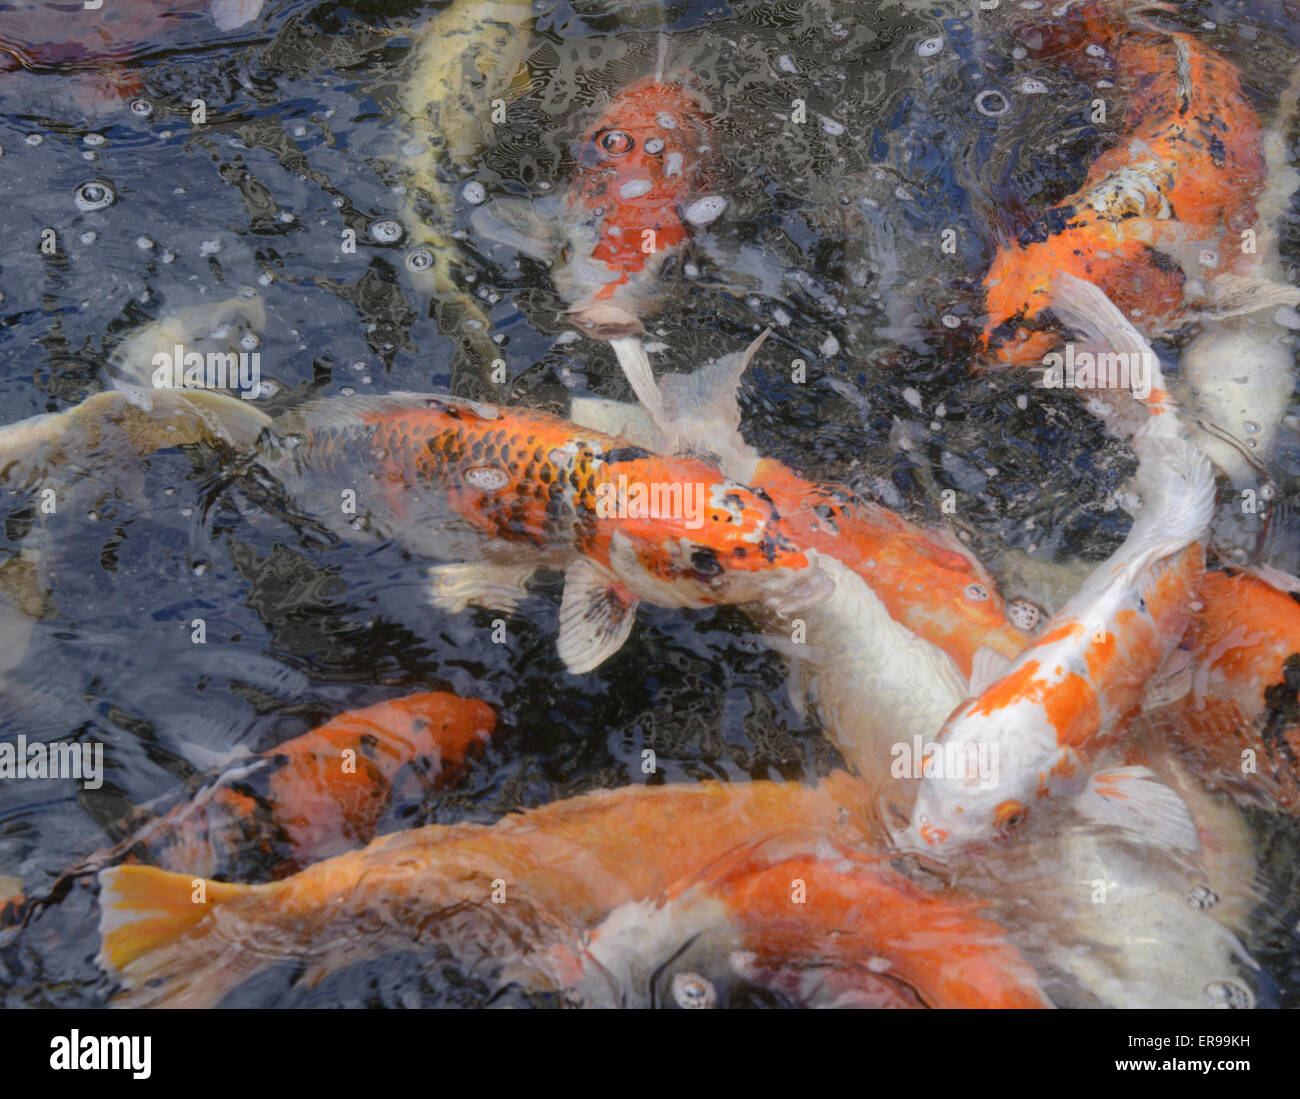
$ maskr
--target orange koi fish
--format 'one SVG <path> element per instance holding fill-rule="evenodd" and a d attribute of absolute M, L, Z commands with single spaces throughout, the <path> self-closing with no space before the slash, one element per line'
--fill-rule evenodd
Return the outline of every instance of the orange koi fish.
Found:
<path fill-rule="evenodd" d="M 1265 173 L 1259 118 L 1242 88 L 1238 69 L 1189 34 L 1163 30 L 1129 16 L 1134 6 L 1109 0 L 1066 5 L 1061 21 L 1031 28 L 1046 58 L 1095 69 L 1104 50 L 1103 73 L 1114 80 L 1126 104 L 1119 142 L 1093 162 L 1083 186 L 1060 204 L 1044 212 L 1013 241 L 1001 246 L 984 281 L 988 316 L 982 341 L 1001 363 L 1034 363 L 1061 341 L 1059 335 L 1045 328 L 1052 277 L 1060 271 L 1093 282 L 1148 336 L 1155 336 L 1189 318 L 1199 304 L 1212 304 L 1208 281 L 1249 309 L 1262 308 L 1257 284 L 1239 275 L 1249 261 L 1241 246 L 1242 232 L 1253 227 Z M 1175 10 L 1159 3 L 1144 5 L 1151 10 Z"/>
<path fill-rule="evenodd" d="M 1214 482 L 1209 463 L 1196 448 L 1179 438 L 1175 415 L 1157 415 L 1134 437 L 1139 459 L 1137 482 L 1144 505 L 1122 547 L 1090 575 L 1082 588 L 1048 623 L 1043 634 L 1010 665 L 989 654 L 974 678 L 975 696 L 952 715 L 937 739 L 943 761 L 922 778 L 910 826 L 899 835 L 902 843 L 957 847 L 994 838 L 1021 825 L 1039 799 L 1078 791 L 1088 779 L 1088 766 L 1142 703 L 1148 682 L 1164 664 L 1190 625 L 1193 603 L 1204 566 L 1203 547 L 1214 507 Z M 1196 847 L 1196 835 L 1184 808 L 1163 786 L 1143 781 L 1151 772 L 1139 768 L 1092 776 L 1090 791 L 1075 802 L 1081 812 L 1117 823 L 1140 821 L 1147 833 L 1174 845 Z"/>
<path fill-rule="evenodd" d="M 488 704 L 445 692 L 426 692 L 350 711 L 269 751 L 237 761 L 218 774 L 208 776 L 188 800 L 139 827 L 114 847 L 96 852 L 62 875 L 39 904 L 60 901 L 75 878 L 119 861 L 142 862 L 205 877 L 245 876 L 251 863 L 269 878 L 281 878 L 311 863 L 370 842 L 390 800 L 393 784 L 404 767 L 421 767 L 425 780 L 439 789 L 451 784 L 494 732 L 496 716 Z M 8 908 L 0 895 L 0 928 L 25 917 L 27 905 L 17 890 Z"/>
<path fill-rule="evenodd" d="M 554 285 L 570 306 L 568 314 L 582 330 L 599 339 L 622 341 L 643 331 L 641 319 L 656 310 L 666 293 L 661 277 L 665 263 L 683 249 L 693 228 L 709 224 L 725 210 L 725 200 L 705 192 L 715 172 L 716 157 L 709 112 L 701 97 L 679 85 L 651 76 L 623 88 L 575 146 L 577 169 L 566 194 L 557 200 L 529 201 L 498 199 L 476 211 L 472 220 L 478 234 L 554 263 Z"/>
<path fill-rule="evenodd" d="M 563 944 L 548 953 L 546 969 L 581 1006 L 640 1006 L 654 1002 L 653 980 L 670 957 L 672 998 L 682 1007 L 712 1007 L 717 994 L 707 976 L 683 970 L 701 954 L 722 973 L 773 989 L 799 1005 L 910 1008 L 926 1007 L 1037 1008 L 1050 1006 L 1034 973 L 998 925 L 985 918 L 983 901 L 921 888 L 891 869 L 886 857 L 814 840 L 810 833 L 794 829 L 750 844 L 704 874 L 677 883 L 662 896 L 621 905 L 577 944 Z M 801 846 L 817 853 L 795 853 Z"/>
<path fill-rule="evenodd" d="M 271 877 L 282 877 L 316 861 L 369 842 L 390 799 L 393 783 L 403 766 L 423 764 L 433 785 L 440 787 L 453 782 L 467 760 L 492 736 L 496 719 L 488 704 L 445 692 L 429 692 L 383 702 L 349 712 L 226 771 L 204 787 L 197 796 L 148 824 L 118 847 L 138 861 L 204 877 L 228 877 L 237 860 L 255 852 L 271 867 Z"/>
<path fill-rule="evenodd" d="M 1178 755 L 1207 786 L 1252 798 L 1293 815 L 1300 806 L 1300 587 L 1292 578 L 1224 569 L 1209 571 L 1202 580 L 1196 618 L 1183 644 L 1190 657 L 1190 689 L 1180 700 L 1150 716 L 1167 749 Z"/>
<path fill-rule="evenodd" d="M 800 545 L 841 561 L 868 583 L 894 620 L 951 656 L 967 679 L 971 675 L 975 653 L 983 647 L 1011 660 L 1021 653 L 1041 613 L 1024 599 L 1005 603 L 987 572 L 975 559 L 937 534 L 918 527 L 880 505 L 836 484 L 809 482 L 775 459 L 762 459 L 749 482 L 773 500 L 793 538 Z"/>
<path fill-rule="evenodd" d="M 726 204 L 717 198 L 699 201 L 710 181 L 713 141 L 707 109 L 699 97 L 677 85 L 649 77 L 624 88 L 582 137 L 577 154 L 579 167 L 564 201 L 565 245 L 554 276 L 557 288 L 571 304 L 570 314 L 581 328 L 604 340 L 641 332 L 640 318 L 651 312 L 663 294 L 658 274 L 667 258 L 678 252 L 691 236 L 690 225 L 707 225 L 721 213 Z"/>
<path fill-rule="evenodd" d="M 629 634 L 638 600 L 679 608 L 757 602 L 785 615 L 827 598 L 833 585 L 789 539 L 771 502 L 699 460 L 659 457 L 620 438 L 594 432 L 538 411 L 494 407 L 427 395 L 398 394 L 377 398 L 347 398 L 308 404 L 281 417 L 261 450 L 261 462 L 313 516 L 338 517 L 340 492 L 353 492 L 357 513 L 337 523 L 343 536 L 391 537 L 430 557 L 476 561 L 432 569 L 434 603 L 456 611 L 471 603 L 509 612 L 523 596 L 525 581 L 541 566 L 567 570 L 560 616 L 559 654 L 573 673 L 590 670 L 619 649 Z"/>
<path fill-rule="evenodd" d="M 141 866 L 121 866 L 101 871 L 101 966 L 122 983 L 121 1006 L 212 1006 L 264 966 L 290 958 L 307 963 L 306 986 L 346 964 L 440 941 L 462 958 L 494 957 L 515 977 L 531 969 L 534 982 L 565 987 L 551 951 L 605 921 L 617 907 L 667 892 L 729 860 L 734 873 L 714 876 L 708 887 L 737 922 L 751 921 L 774 950 L 825 949 L 855 964 L 868 964 L 868 952 L 934 1006 L 1046 1006 L 1032 973 L 971 900 L 920 890 L 878 859 L 847 856 L 853 848 L 856 784 L 842 773 L 815 787 L 765 782 L 618 789 L 547 805 L 490 825 L 432 826 L 380 838 L 364 849 L 320 862 L 287 879 L 258 886 L 204 881 L 199 902 L 194 877 Z M 747 868 L 735 862 L 735 850 L 752 847 L 755 835 L 790 835 L 788 860 Z M 798 850 L 814 834 L 846 851 L 835 861 Z M 789 875 L 803 876 L 809 904 L 795 905 Z"/>

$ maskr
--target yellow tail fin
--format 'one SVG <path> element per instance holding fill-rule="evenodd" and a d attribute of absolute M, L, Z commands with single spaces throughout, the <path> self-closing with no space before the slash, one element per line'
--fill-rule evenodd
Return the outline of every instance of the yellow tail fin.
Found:
<path fill-rule="evenodd" d="M 128 992 L 114 1001 L 121 1006 L 147 1006 L 165 1003 L 174 1006 L 212 1006 L 246 975 L 242 966 L 219 968 L 220 957 L 231 953 L 223 947 L 216 954 L 212 922 L 204 923 L 214 907 L 257 891 L 259 886 L 228 884 L 145 866 L 125 865 L 102 870 L 99 875 L 101 914 L 99 929 L 102 943 L 98 961 L 103 969 L 120 980 Z"/>

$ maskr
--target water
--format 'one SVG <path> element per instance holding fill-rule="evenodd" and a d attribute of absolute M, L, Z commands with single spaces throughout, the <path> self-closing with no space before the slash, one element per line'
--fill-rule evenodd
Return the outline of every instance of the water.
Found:
<path fill-rule="evenodd" d="M 742 394 L 746 438 L 762 453 L 869 492 L 914 518 L 936 521 L 945 488 L 963 493 L 962 529 L 990 563 L 1012 549 L 1042 560 L 1103 559 L 1128 525 L 1114 498 L 1132 471 L 1132 457 L 1068 397 L 1049 412 L 1021 374 L 972 376 L 967 370 L 994 233 L 1017 215 L 1068 195 L 1108 137 L 1087 119 L 1090 88 L 1009 52 L 1002 16 L 947 4 L 711 4 L 669 7 L 670 64 L 692 75 L 717 112 L 728 210 L 691 261 L 698 278 L 649 324 L 657 371 L 684 371 L 776 328 Z M 53 591 L 0 709 L 0 734 L 104 742 L 106 786 L 80 795 L 72 783 L 6 783 L 0 805 L 0 872 L 44 882 L 104 840 L 100 824 L 175 787 L 194 772 L 189 748 L 264 750 L 343 710 L 418 690 L 448 689 L 492 704 L 502 733 L 457 789 L 397 797 L 380 830 L 477 820 L 639 780 L 642 749 L 656 751 L 659 782 L 817 778 L 840 766 L 836 752 L 785 697 L 785 668 L 737 610 L 674 612 L 643 606 L 628 646 L 591 675 L 566 675 L 554 651 L 559 576 L 546 577 L 511 620 L 506 645 L 484 644 L 490 614 L 443 615 L 425 605 L 425 563 L 392 544 L 359 550 L 294 519 L 274 493 L 226 476 L 212 454 L 157 454 L 137 472 L 91 471 L 72 510 L 42 520 L 27 497 L 2 496 L 4 557 L 42 526 Z M 93 90 L 94 60 L 52 71 L 0 73 L 0 198 L 10 242 L 0 265 L 0 398 L 6 422 L 67 407 L 103 387 L 113 346 L 147 319 L 256 285 L 270 317 L 260 350 L 275 409 L 314 395 L 459 388 L 449 339 L 408 300 L 404 247 L 385 229 L 403 207 L 390 163 L 409 135 L 393 116 L 412 37 L 399 33 L 433 9 L 417 3 L 329 3 L 273 2 L 261 23 L 222 34 L 198 11 L 140 42 L 126 62 L 142 88 L 107 104 Z M 474 172 L 453 189 L 461 228 L 484 196 L 557 194 L 572 168 L 571 144 L 608 95 L 655 66 L 660 28 L 653 8 L 619 20 L 593 4 L 539 4 L 527 86 Z M 510 376 L 496 398 L 565 413 L 570 395 L 631 396 L 605 344 L 567 339 L 545 265 L 467 241 L 472 290 L 487 307 Z M 0 951 L 0 981 L 7 1005 L 99 1005 L 112 989 L 95 964 L 97 906 L 88 880 Z M 289 1006 L 501 1003 L 491 980 L 407 955 L 353 966 L 307 991 L 285 965 L 249 981 L 228 1003 Z M 1243 67 L 1248 88 L 1267 108 L 1298 49 L 1281 4 L 1186 4 L 1182 19 Z M 1252 945 L 1289 1005 L 1300 995 L 1300 951 L 1283 915 L 1295 912 L 1295 828 L 1256 812 L 1250 820 L 1273 877 Z M 1300 445 L 1285 431 L 1271 465 L 1286 507 L 1296 506 Z M 1300 217 L 1284 230 L 1285 257 L 1300 258 Z M 808 124 L 787 122 L 795 97 L 807 101 Z M 206 620 L 207 646 L 188 643 L 194 618 Z M 936 250 L 944 229 L 957 230 L 956 254 Z M 58 235 L 56 258 L 38 250 L 44 229 Z M 206 101 L 206 123 L 190 123 L 193 99 Z M 790 379 L 795 359 L 810 364 L 806 384 Z M 358 234 L 354 255 L 339 248 L 347 227 Z"/>

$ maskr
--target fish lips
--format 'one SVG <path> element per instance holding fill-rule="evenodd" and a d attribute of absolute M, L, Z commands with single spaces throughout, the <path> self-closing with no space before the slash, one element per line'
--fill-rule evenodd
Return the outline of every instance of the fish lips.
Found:
<path fill-rule="evenodd" d="M 786 617 L 813 608 L 827 599 L 835 592 L 835 581 L 814 562 L 801 569 L 781 569 L 762 595 L 762 603 L 775 612 Z"/>
<path fill-rule="evenodd" d="M 594 338 L 605 340 L 638 335 L 644 331 L 642 324 L 636 316 L 622 306 L 612 302 L 586 302 L 573 307 L 566 312 L 577 326 Z"/>

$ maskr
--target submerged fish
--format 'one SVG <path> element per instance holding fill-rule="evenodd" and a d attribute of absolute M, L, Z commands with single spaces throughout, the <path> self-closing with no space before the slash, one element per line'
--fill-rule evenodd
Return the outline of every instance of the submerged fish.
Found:
<path fill-rule="evenodd" d="M 765 782 L 610 790 L 540 807 L 491 825 L 433 826 L 384 837 L 363 850 L 321 862 L 284 881 L 253 886 L 203 882 L 204 899 L 196 904 L 194 878 L 147 867 L 124 866 L 101 871 L 101 965 L 127 989 L 115 1002 L 123 1006 L 214 1006 L 249 976 L 281 959 L 305 962 L 307 986 L 345 965 L 396 950 L 419 950 L 441 942 L 464 962 L 489 959 L 514 979 L 561 989 L 582 978 L 584 959 L 562 949 L 625 905 L 703 884 L 723 918 L 737 921 L 757 948 L 775 953 L 823 953 L 842 965 L 877 965 L 934 1006 L 1046 1006 L 1033 975 L 969 899 L 922 890 L 890 869 L 881 859 L 855 855 L 855 783 L 842 773 L 815 787 Z M 763 835 L 770 836 L 758 865 L 742 856 Z M 839 850 L 834 857 L 807 850 L 818 840 Z"/>
<path fill-rule="evenodd" d="M 1227 313 L 1287 303 L 1300 297 L 1293 288 L 1276 286 L 1248 272 L 1252 259 L 1242 248 L 1243 232 L 1257 225 L 1256 204 L 1265 180 L 1258 116 L 1242 89 L 1239 71 L 1192 35 L 1163 30 L 1135 17 L 1136 5 L 1112 0 L 1089 0 L 1054 10 L 1051 23 L 1034 22 L 1027 37 L 1042 46 L 1043 56 L 1074 66 L 1105 66 L 1126 100 L 1120 142 L 1093 161 L 1081 190 L 1039 216 L 1016 240 L 1001 246 L 984 280 L 988 316 L 982 340 L 1001 362 L 1034 363 L 1060 342 L 1060 336 L 1045 327 L 1052 277 L 1062 271 L 1095 283 L 1150 338 L 1204 312 Z"/>
<path fill-rule="evenodd" d="M 462 350 L 477 359 L 477 373 L 486 376 L 487 367 L 501 353 L 490 337 L 491 324 L 482 304 L 462 286 L 457 270 L 463 261 L 453 230 L 456 205 L 451 184 L 478 167 L 477 160 L 491 142 L 493 105 L 508 98 L 527 56 L 535 14 L 530 0 L 456 0 L 424 27 L 412 56 L 412 69 L 400 102 L 409 127 L 422 149 L 406 163 L 407 199 L 402 215 L 408 235 L 407 276 L 419 292 L 432 300 L 442 330 L 460 340 Z"/>
<path fill-rule="evenodd" d="M 569 315 L 580 329 L 602 340 L 632 336 L 642 331 L 642 319 L 654 312 L 666 294 L 661 271 L 691 237 L 691 226 L 708 224 L 723 211 L 726 203 L 703 193 L 713 175 L 714 145 L 707 108 L 696 94 L 677 84 L 653 77 L 635 82 L 622 90 L 576 144 L 577 168 L 565 196 L 550 202 L 495 201 L 477 210 L 473 223 L 481 234 L 540 258 L 556 260 L 553 277 L 557 289 L 569 304 Z"/>
<path fill-rule="evenodd" d="M 370 842 L 389 802 L 394 782 L 403 768 L 418 765 L 432 785 L 441 787 L 454 780 L 468 757 L 491 738 L 496 716 L 486 703 L 444 692 L 428 692 L 383 702 L 339 715 L 322 725 L 258 755 L 238 760 L 205 782 L 194 796 L 143 826 L 115 847 L 88 860 L 96 868 L 123 856 L 169 869 L 205 877 L 228 877 L 253 857 L 271 877 L 280 878 L 316 861 Z"/>
<path fill-rule="evenodd" d="M 727 356 L 692 375 L 665 376 L 657 383 L 657 400 L 644 412 L 616 402 L 576 399 L 572 415 L 583 421 L 616 429 L 651 447 L 708 453 L 730 476 L 760 489 L 775 502 L 797 545 L 816 555 L 819 566 L 835 580 L 835 593 L 824 602 L 799 614 L 797 622 L 776 623 L 760 612 L 757 616 L 769 640 L 790 662 L 796 705 L 810 707 L 847 761 L 863 778 L 874 805 L 884 794 L 901 799 L 905 788 L 895 772 L 900 744 L 910 753 L 917 738 L 927 743 L 966 695 L 974 654 L 982 648 L 1012 658 L 1030 642 L 1037 612 L 1027 602 L 1008 609 L 981 565 L 942 535 L 932 534 L 840 486 L 808 482 L 777 461 L 761 458 L 740 436 L 736 386 L 761 342 L 762 336 L 743 353 Z M 647 375 L 637 392 L 656 385 Z"/>
<path fill-rule="evenodd" d="M 1206 785 L 1294 814 L 1300 809 L 1300 582 L 1287 576 L 1216 568 L 1203 577 L 1194 622 L 1184 642 L 1189 661 L 1189 690 L 1173 703 L 1149 716 L 1163 735 L 1166 750 L 1180 757 Z"/>
<path fill-rule="evenodd" d="M 1017 829 L 1044 797 L 1078 791 L 1091 779 L 1090 789 L 1075 805 L 1092 815 L 1142 828 L 1171 845 L 1196 845 L 1184 808 L 1141 768 L 1090 775 L 1100 751 L 1141 706 L 1147 687 L 1186 632 L 1204 565 L 1203 545 L 1212 515 L 1215 488 L 1208 461 L 1178 435 L 1175 415 L 1154 415 L 1134 440 L 1139 455 L 1138 486 L 1144 505 L 1121 548 L 1095 570 L 1078 593 L 1048 623 L 1042 635 L 1011 664 L 989 654 L 973 685 L 978 695 L 953 714 L 938 739 L 940 754 L 951 764 L 923 777 L 910 824 L 899 842 L 951 848 L 988 840 Z M 992 757 L 992 777 L 971 765 L 981 754 Z"/>
<path fill-rule="evenodd" d="M 929 1008 L 1036 1008 L 1050 1006 L 1035 975 L 995 923 L 986 920 L 983 905 L 950 892 L 929 892 L 891 869 L 883 856 L 867 854 L 801 834 L 800 822 L 790 821 L 787 834 L 766 835 L 731 854 L 719 866 L 675 884 L 661 896 L 623 904 L 576 942 L 551 949 L 542 968 L 573 1002 L 586 1006 L 654 1007 L 663 990 L 681 1007 L 708 1007 L 717 990 L 705 974 L 764 987 L 801 1006 Z M 672 981 L 668 990 L 655 987 L 667 977 Z"/>

